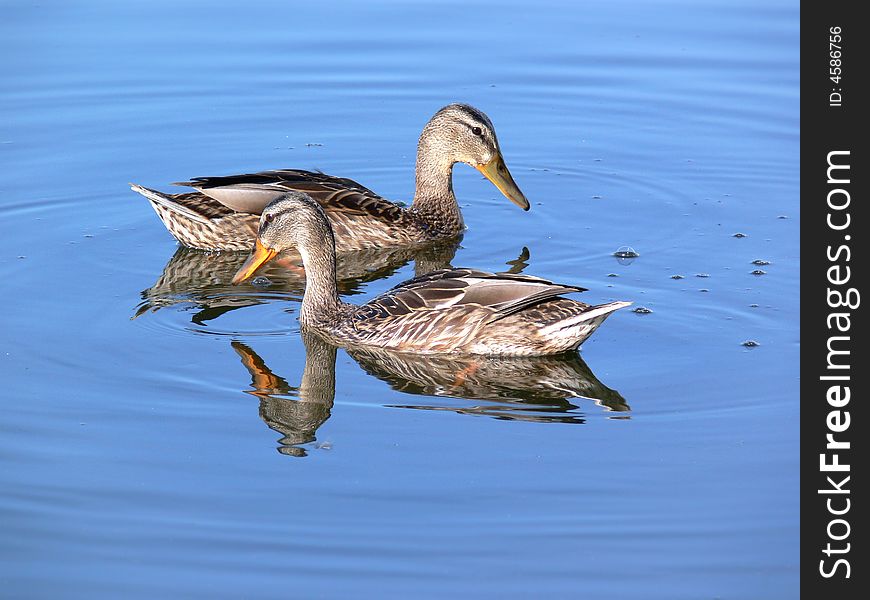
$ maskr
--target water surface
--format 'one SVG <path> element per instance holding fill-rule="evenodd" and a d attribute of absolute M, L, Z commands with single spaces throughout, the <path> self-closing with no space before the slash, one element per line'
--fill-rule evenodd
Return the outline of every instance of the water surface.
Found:
<path fill-rule="evenodd" d="M 147 3 L 7 3 L 0 31 L 0 220 L 2 418 L 0 422 L 0 582 L 13 597 L 388 597 L 795 598 L 798 584 L 798 140 L 798 4 L 775 2 L 444 3 L 297 4 Z M 493 118 L 508 165 L 533 207 L 523 214 L 471 168 L 457 165 L 454 184 L 469 229 L 459 247 L 425 259 L 491 270 L 513 269 L 589 288 L 584 301 L 630 300 L 650 313 L 618 312 L 586 343 L 580 356 L 542 364 L 400 362 L 313 345 L 298 331 L 299 282 L 273 269 L 270 286 L 228 287 L 227 280 L 242 257 L 181 252 L 145 201 L 126 187 L 130 181 L 161 189 L 190 177 L 296 166 L 351 177 L 390 198 L 411 198 L 416 138 L 430 114 L 452 100 L 473 103 Z M 341 288 L 350 301 L 364 301 L 416 272 L 414 256 L 368 257 Z M 639 252 L 634 260 L 612 256 L 623 245 Z"/>

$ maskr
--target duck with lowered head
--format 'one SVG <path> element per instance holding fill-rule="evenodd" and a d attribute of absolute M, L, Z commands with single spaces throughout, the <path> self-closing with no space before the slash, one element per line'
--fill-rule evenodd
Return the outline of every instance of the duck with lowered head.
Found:
<path fill-rule="evenodd" d="M 593 306 L 562 296 L 567 293 L 585 291 L 579 287 L 554 283 L 540 278 L 515 274 L 497 274 L 469 269 L 441 269 L 404 282 L 362 305 L 347 304 L 339 298 L 336 285 L 336 244 L 327 215 L 319 203 L 304 193 L 289 192 L 264 207 L 253 252 L 233 278 L 233 283 L 239 283 L 253 276 L 257 269 L 283 251 L 296 248 L 300 254 L 306 273 L 306 286 L 298 318 L 303 328 L 314 328 L 338 344 L 371 346 L 418 353 L 471 354 L 527 356 L 554 354 L 575 349 L 614 311 L 631 303 L 619 301 Z"/>
<path fill-rule="evenodd" d="M 389 246 L 402 246 L 456 237 L 464 231 L 464 222 L 452 187 L 452 170 L 455 163 L 462 162 L 475 167 L 509 199 L 526 211 L 530 208 L 529 202 L 514 181 L 504 161 L 492 122 L 483 112 L 467 104 L 451 104 L 440 109 L 424 127 L 419 139 L 416 162 L 416 186 L 412 205 L 405 207 L 385 199 L 353 180 L 304 170 L 276 170 L 244 175 L 196 178 L 179 184 L 196 188 L 196 193 L 167 194 L 135 184 L 130 187 L 146 197 L 170 232 L 182 245 L 203 250 L 248 250 L 254 242 L 260 215 L 268 203 L 285 192 L 296 191 L 307 193 L 322 206 L 335 233 L 336 246 L 339 252 Z"/>

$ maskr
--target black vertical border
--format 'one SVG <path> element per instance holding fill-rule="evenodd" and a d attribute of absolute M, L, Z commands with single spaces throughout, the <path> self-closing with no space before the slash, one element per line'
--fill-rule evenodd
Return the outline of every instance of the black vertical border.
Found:
<path fill-rule="evenodd" d="M 827 290 L 856 288 L 860 294 L 865 291 L 866 236 L 870 235 L 868 216 L 866 143 L 868 111 L 866 88 L 869 24 L 856 13 L 860 3 L 814 1 L 801 3 L 801 400 L 801 591 L 804 598 L 852 599 L 867 594 L 866 534 L 863 529 L 864 498 L 855 488 L 865 485 L 866 474 L 858 455 L 869 452 L 863 438 L 868 432 L 863 404 L 867 401 L 866 372 L 870 367 L 860 362 L 863 346 L 869 343 L 863 315 L 870 296 L 862 296 L 858 308 L 830 307 Z M 848 185 L 828 183 L 828 153 L 834 151 L 850 151 L 836 156 L 836 161 L 850 164 Z M 849 429 L 833 434 L 838 441 L 848 441 L 852 446 L 846 450 L 826 450 L 829 413 L 838 410 L 842 412 L 832 417 L 834 426 L 842 428 L 846 410 L 849 414 Z M 841 81 L 831 80 L 831 27 L 841 27 Z M 835 335 L 850 337 L 836 342 L 837 348 L 850 350 L 850 355 L 838 355 L 838 362 L 851 367 L 835 371 L 828 368 L 828 340 Z M 848 405 L 835 408 L 828 403 L 827 394 L 831 384 L 849 385 L 851 395 Z M 821 472 L 820 460 L 821 453 L 839 454 L 839 462 L 851 465 L 849 472 Z M 846 189 L 850 199 L 847 209 L 832 211 L 828 205 L 828 193 L 835 189 Z M 848 312 L 849 332 L 828 329 L 828 315 L 837 312 Z M 848 265 L 851 280 L 841 285 L 830 284 L 828 268 L 841 265 L 832 275 L 842 278 Z M 820 574 L 823 568 L 830 573 L 839 557 L 849 562 L 849 578 L 842 563 L 829 579 Z M 829 212 L 835 224 L 843 224 L 846 211 L 850 219 L 849 228 L 837 232 L 828 225 Z M 818 491 L 832 488 L 828 475 L 849 494 L 826 494 Z M 839 517 L 850 523 L 834 523 L 831 530 L 837 538 L 848 532 L 844 540 L 829 539 L 828 524 Z M 849 498 L 849 511 L 839 516 L 830 513 L 826 502 L 831 499 L 833 510 L 843 510 Z M 849 375 L 849 381 L 824 381 L 822 375 Z M 828 542 L 836 549 L 850 548 L 847 553 L 825 555 Z M 846 197 L 840 191 L 833 194 L 834 204 L 843 204 Z M 836 105 L 835 91 L 842 95 L 841 106 Z M 844 474 L 851 479 L 842 485 Z M 845 176 L 844 169 L 834 172 Z"/>

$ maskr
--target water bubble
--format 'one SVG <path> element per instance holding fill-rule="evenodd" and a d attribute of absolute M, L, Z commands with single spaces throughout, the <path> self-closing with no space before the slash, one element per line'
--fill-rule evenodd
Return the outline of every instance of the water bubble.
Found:
<path fill-rule="evenodd" d="M 766 271 L 760 269 L 756 269 L 756 270 L 751 271 L 751 274 L 757 276 L 765 275 L 766 273 Z"/>
<path fill-rule="evenodd" d="M 257 287 L 267 287 L 272 285 L 272 281 L 268 277 L 260 275 L 255 277 L 251 280 L 251 284 Z"/>
<path fill-rule="evenodd" d="M 606 276 L 608 277 L 617 277 L 620 275 L 613 273 L 611 273 Z"/>
<path fill-rule="evenodd" d="M 629 246 L 620 246 L 612 255 L 617 258 L 617 262 L 621 265 L 630 265 L 639 254 L 634 249 Z"/>
<path fill-rule="evenodd" d="M 639 257 L 639 253 L 635 251 L 632 247 L 628 246 L 620 246 L 612 255 L 618 258 L 635 258 Z"/>
<path fill-rule="evenodd" d="M 678 280 L 683 279 L 684 277 L 683 275 L 675 274 L 671 276 L 671 279 Z"/>
<path fill-rule="evenodd" d="M 733 237 L 738 238 L 744 238 L 748 237 L 748 235 L 744 233 L 738 232 L 733 234 Z"/>
<path fill-rule="evenodd" d="M 752 308 L 758 308 L 759 306 L 759 305 L 755 303 L 748 305 Z"/>
<path fill-rule="evenodd" d="M 749 348 L 752 348 L 760 346 L 760 345 L 757 341 L 753 340 L 750 339 L 750 340 L 743 341 L 742 346 Z"/>
<path fill-rule="evenodd" d="M 704 288 L 702 288 L 698 290 L 703 293 L 707 293 L 711 290 Z"/>
<path fill-rule="evenodd" d="M 754 265 L 761 266 L 765 266 L 771 264 L 769 261 L 761 259 L 757 259 L 752 261 L 753 266 Z"/>
<path fill-rule="evenodd" d="M 631 311 L 637 314 L 650 314 L 653 312 L 651 309 L 641 306 L 639 306 L 634 309 Z"/>
<path fill-rule="evenodd" d="M 709 274 L 705 273 L 697 273 L 695 276 L 699 278 L 709 278 L 710 276 Z"/>

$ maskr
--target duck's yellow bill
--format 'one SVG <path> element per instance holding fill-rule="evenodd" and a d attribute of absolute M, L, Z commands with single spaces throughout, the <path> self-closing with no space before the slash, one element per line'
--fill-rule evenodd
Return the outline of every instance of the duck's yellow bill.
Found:
<path fill-rule="evenodd" d="M 476 166 L 477 169 L 488 179 L 510 200 L 524 210 L 529 210 L 530 206 L 528 201 L 513 179 L 500 152 L 488 163 Z"/>
<path fill-rule="evenodd" d="M 258 269 L 267 262 L 275 257 L 278 253 L 274 250 L 266 247 L 257 238 L 254 250 L 242 266 L 233 277 L 232 282 L 235 285 L 245 281 L 253 276 Z"/>

